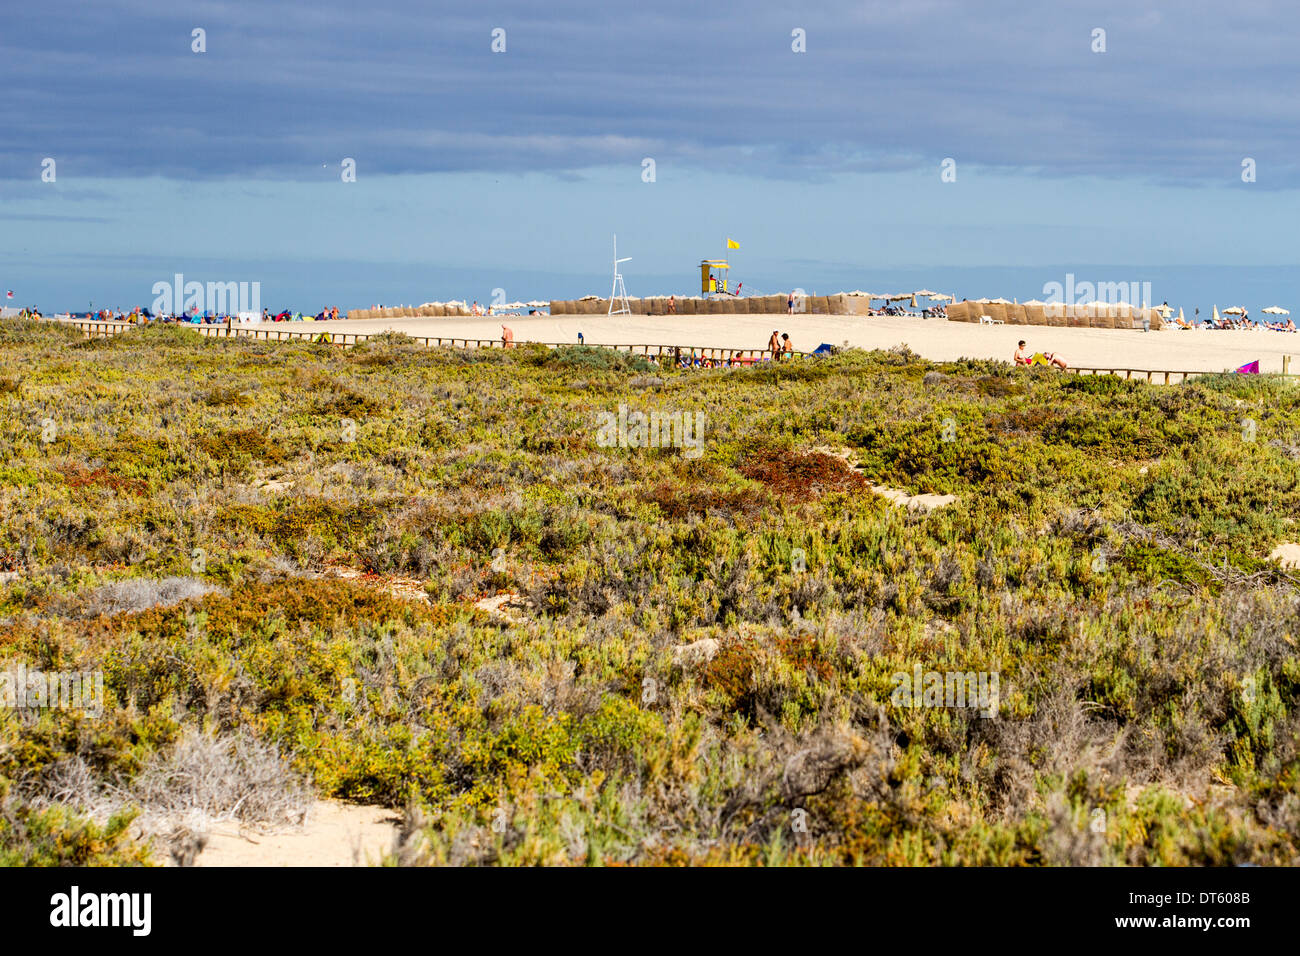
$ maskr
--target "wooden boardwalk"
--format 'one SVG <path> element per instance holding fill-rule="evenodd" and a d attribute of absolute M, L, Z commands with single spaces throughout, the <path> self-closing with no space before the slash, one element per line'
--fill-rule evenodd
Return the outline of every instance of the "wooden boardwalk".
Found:
<path fill-rule="evenodd" d="M 272 328 L 236 325 L 179 323 L 180 327 L 189 328 L 206 337 L 219 338 L 245 338 L 260 341 L 313 341 L 340 347 L 353 346 L 385 332 L 362 333 L 331 330 L 328 322 L 312 323 L 313 328 Z M 761 360 L 770 353 L 767 349 L 731 349 L 719 347 L 680 346 L 648 344 L 616 344 L 595 346 L 656 358 L 673 355 L 676 351 L 714 361 L 740 360 L 747 364 Z M 1214 373 L 1209 371 L 1082 367 L 1068 368 L 1070 374 L 1119 376 L 1127 380 L 1137 379 L 1152 384 L 1175 384 L 1187 381 L 1189 377 Z M 428 347 L 467 348 L 502 348 L 505 344 L 499 339 L 487 339 L 407 335 L 408 339 Z M 123 333 L 138 327 L 130 322 L 57 319 L 83 331 L 87 337 L 107 337 Z M 540 344 L 553 348 L 574 345 L 578 343 L 521 343 L 517 344 Z M 1289 357 L 1283 356 L 1283 374 L 1289 374 Z M 792 352 L 795 357 L 806 357 L 815 353 Z"/>
<path fill-rule="evenodd" d="M 263 341 L 310 341 L 342 347 L 349 347 L 388 333 L 382 332 L 362 333 L 330 330 L 328 322 L 319 322 L 310 330 L 298 328 L 286 329 L 217 324 L 176 323 L 179 327 L 191 329 L 208 338 L 239 338 Z M 756 361 L 771 353 L 766 349 L 735 349 L 720 347 L 681 346 L 650 344 L 628 344 L 596 345 L 592 348 L 606 348 L 649 357 L 671 356 L 679 349 L 682 355 L 717 361 L 732 359 Z M 469 348 L 504 348 L 504 342 L 500 338 L 488 339 L 453 337 L 418 336 L 402 333 L 409 340 L 428 347 Z M 83 331 L 87 337 L 110 337 L 139 327 L 129 322 L 57 319 Z M 556 343 L 516 342 L 516 346 L 540 344 L 550 348 L 577 346 L 576 342 Z M 810 356 L 815 353 L 796 351 L 787 354 L 799 357 Z"/>

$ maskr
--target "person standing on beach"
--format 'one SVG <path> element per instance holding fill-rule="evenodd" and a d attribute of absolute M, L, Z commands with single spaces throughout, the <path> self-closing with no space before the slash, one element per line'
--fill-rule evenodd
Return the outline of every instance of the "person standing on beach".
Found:
<path fill-rule="evenodd" d="M 781 337 L 782 341 L 782 351 L 783 355 L 792 355 L 793 351 L 792 345 L 788 333 L 783 333 Z"/>
<path fill-rule="evenodd" d="M 774 330 L 769 340 L 768 347 L 772 360 L 775 361 L 779 360 L 780 348 L 779 334 L 777 330 Z"/>
<path fill-rule="evenodd" d="M 502 339 L 504 348 L 513 348 L 514 333 L 509 327 L 503 324 L 502 327 Z"/>
<path fill-rule="evenodd" d="M 794 301 L 795 295 L 794 291 L 791 291 L 788 296 L 787 303 L 787 313 L 791 315 L 794 313 Z"/>
<path fill-rule="evenodd" d="M 675 316 L 676 312 L 675 295 L 670 295 L 668 303 L 668 314 Z"/>

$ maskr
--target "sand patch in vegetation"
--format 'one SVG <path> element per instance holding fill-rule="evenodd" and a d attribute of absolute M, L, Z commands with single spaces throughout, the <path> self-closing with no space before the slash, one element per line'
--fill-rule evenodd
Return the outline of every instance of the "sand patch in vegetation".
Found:
<path fill-rule="evenodd" d="M 394 811 L 379 807 L 353 805 L 331 800 L 317 800 L 311 806 L 302 826 L 261 833 L 229 827 L 217 827 L 209 832 L 206 845 L 195 861 L 196 866 L 251 867 L 339 867 L 377 864 L 392 850 L 400 819 Z"/>
<path fill-rule="evenodd" d="M 531 606 L 526 600 L 516 593 L 505 593 L 481 599 L 475 602 L 475 607 L 487 613 L 496 619 L 514 625 L 521 625 L 526 623 L 526 619 L 520 612 Z"/>
<path fill-rule="evenodd" d="M 423 582 L 413 578 L 394 575 L 382 575 L 345 566 L 331 565 L 326 570 L 326 575 L 346 580 L 352 580 L 380 588 L 394 598 L 430 603 Z"/>
<path fill-rule="evenodd" d="M 910 511 L 927 512 L 956 503 L 959 498 L 953 494 L 934 494 L 924 493 L 913 495 L 904 490 L 877 485 L 869 481 L 865 482 L 872 492 L 897 506 L 903 507 Z M 841 459 L 856 473 L 861 474 L 864 468 L 850 449 L 820 446 L 814 449 L 815 453 Z"/>
<path fill-rule="evenodd" d="M 1283 543 L 1276 546 L 1270 554 L 1268 559 L 1278 562 L 1282 568 L 1300 568 L 1300 544 L 1292 543 Z"/>

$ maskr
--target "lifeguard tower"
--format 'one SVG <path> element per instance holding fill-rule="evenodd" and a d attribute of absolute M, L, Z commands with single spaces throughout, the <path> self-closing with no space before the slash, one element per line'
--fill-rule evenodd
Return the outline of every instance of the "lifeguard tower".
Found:
<path fill-rule="evenodd" d="M 725 260 L 704 259 L 700 262 L 702 290 L 703 295 L 729 294 L 727 274 L 729 263 Z"/>

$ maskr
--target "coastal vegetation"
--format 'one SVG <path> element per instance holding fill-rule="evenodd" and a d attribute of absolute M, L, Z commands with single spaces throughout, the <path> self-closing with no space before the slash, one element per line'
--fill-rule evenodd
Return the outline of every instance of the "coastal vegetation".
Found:
<path fill-rule="evenodd" d="M 182 327 L 149 327 L 94 341 L 58 324 L 0 321 L 0 672 L 101 675 L 101 707 L 0 706 L 0 863 L 124 864 L 184 859 L 197 812 L 255 827 L 293 824 L 317 796 L 394 807 L 404 817 L 392 864 L 1294 865 L 1300 862 L 1300 575 L 1269 559 L 1277 545 L 1300 540 L 1300 393 L 1282 377 L 1218 375 L 1166 387 L 981 361 L 925 363 L 903 347 L 740 369 L 675 369 L 603 349 L 429 350 L 393 333 L 345 350 L 325 345 L 205 339 Z M 661 443 L 597 444 L 598 421 L 619 410 L 702 415 L 702 455 Z M 998 694 L 978 708 L 923 696 L 899 702 L 900 675 L 991 675 Z M 881 489 L 956 497 L 943 507 L 901 507 Z"/>

